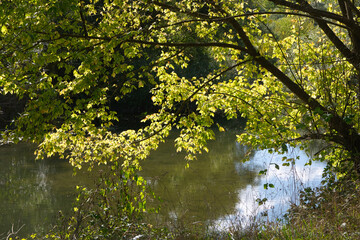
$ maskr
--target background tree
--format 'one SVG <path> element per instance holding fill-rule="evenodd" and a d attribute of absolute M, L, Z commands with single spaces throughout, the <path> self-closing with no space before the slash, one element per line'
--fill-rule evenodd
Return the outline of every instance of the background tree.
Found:
<path fill-rule="evenodd" d="M 98 164 L 112 162 L 121 162 L 123 168 L 133 167 L 140 168 L 139 161 L 143 159 L 167 137 L 171 129 L 181 129 L 175 144 L 178 151 L 188 151 L 187 160 L 193 160 L 196 154 L 207 151 L 206 142 L 214 137 L 213 127 L 215 114 L 222 111 L 229 120 L 241 116 L 247 118 L 246 131 L 238 136 L 239 141 L 257 148 L 286 152 L 289 146 L 301 145 L 306 148 L 308 140 L 321 139 L 328 145 L 317 155 L 345 173 L 355 170 L 360 171 L 359 100 L 360 43 L 359 2 L 350 0 L 328 1 L 287 0 L 253 1 L 217 1 L 213 0 L 195 1 L 96 1 L 18 1 L 1 3 L 1 72 L 0 77 L 3 93 L 11 93 L 27 99 L 26 109 L 14 122 L 15 129 L 4 133 L 7 138 L 32 140 L 39 143 L 39 156 L 58 154 L 69 159 L 74 166 L 81 167 L 83 163 Z M 128 130 L 118 133 L 110 131 L 110 126 L 117 121 L 116 113 L 108 108 L 109 101 L 120 99 L 147 83 L 155 84 L 151 91 L 154 104 L 158 106 L 158 111 L 143 118 L 148 125 L 138 130 Z M 200 77 L 179 74 L 177 70 L 188 67 L 191 60 L 190 48 L 205 48 L 215 63 L 214 69 Z M 283 34 L 277 30 L 274 20 L 275 15 L 288 19 L 289 33 Z M 150 51 L 158 53 L 157 57 L 139 65 L 137 59 L 147 59 Z"/>

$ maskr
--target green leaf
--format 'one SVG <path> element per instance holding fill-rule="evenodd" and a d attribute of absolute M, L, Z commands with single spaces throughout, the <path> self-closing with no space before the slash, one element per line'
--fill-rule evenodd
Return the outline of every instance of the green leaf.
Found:
<path fill-rule="evenodd" d="M 259 175 L 266 175 L 267 171 L 267 169 L 259 171 Z"/>
<path fill-rule="evenodd" d="M 288 147 L 286 143 L 283 143 L 281 146 L 282 153 L 283 152 L 288 152 Z"/>

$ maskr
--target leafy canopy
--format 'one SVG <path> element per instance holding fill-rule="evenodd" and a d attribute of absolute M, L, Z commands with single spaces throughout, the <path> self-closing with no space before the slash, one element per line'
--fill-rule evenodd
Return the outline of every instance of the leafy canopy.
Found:
<path fill-rule="evenodd" d="M 299 145 L 306 147 L 310 139 L 322 139 L 327 145 L 318 156 L 345 172 L 358 168 L 360 161 L 359 111 L 360 31 L 360 10 L 358 1 L 344 0 L 308 0 L 232 1 L 210 0 L 203 1 L 101 0 L 76 1 L 36 0 L 28 1 L 16 0 L 1 3 L 0 12 L 1 40 L 0 82 L 3 94 L 15 94 L 26 101 L 26 108 L 14 121 L 13 126 L 3 133 L 5 138 L 30 140 L 39 143 L 38 157 L 57 155 L 68 158 L 71 164 L 80 168 L 84 163 L 99 164 L 118 162 L 125 168 L 140 168 L 139 162 L 147 157 L 169 134 L 172 129 L 181 130 L 175 141 L 177 151 L 187 151 L 186 160 L 195 160 L 196 154 L 207 151 L 206 142 L 214 137 L 214 115 L 221 113 L 228 119 L 243 117 L 247 120 L 245 131 L 237 137 L 240 142 L 258 148 L 286 152 L 289 146 Z M 117 120 L 117 113 L 109 109 L 110 102 L 117 101 L 146 84 L 153 84 L 151 101 L 158 107 L 158 111 L 148 115 L 143 119 L 147 126 L 137 130 L 130 129 L 119 133 L 110 130 Z M 202 48 L 217 65 L 204 76 L 182 77 L 178 69 L 186 69 L 191 59 L 191 48 Z M 225 130 L 219 125 L 219 130 Z"/>

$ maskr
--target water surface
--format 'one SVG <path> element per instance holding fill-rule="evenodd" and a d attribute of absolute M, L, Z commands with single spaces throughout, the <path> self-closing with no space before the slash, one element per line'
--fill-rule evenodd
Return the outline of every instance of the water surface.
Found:
<path fill-rule="evenodd" d="M 60 209 L 66 212 L 70 210 L 75 194 L 75 186 L 81 184 L 92 181 L 91 175 L 78 173 L 76 177 L 73 176 L 73 169 L 66 161 L 53 158 L 44 160 L 35 161 L 34 152 L 35 146 L 28 144 L 17 144 L 17 145 L 0 146 L 0 213 L 0 238 L 12 228 L 16 230 L 20 228 L 22 233 L 29 233 L 47 231 L 55 221 L 57 215 Z"/>
<path fill-rule="evenodd" d="M 275 154 L 270 154 L 266 151 L 258 151 L 251 154 L 249 162 L 242 163 L 247 149 L 235 141 L 235 132 L 230 131 L 217 136 L 217 140 L 209 143 L 210 153 L 199 156 L 197 160 L 190 163 L 190 168 L 186 169 L 186 164 L 183 154 L 176 153 L 173 146 L 174 137 L 170 137 L 166 142 L 143 163 L 143 170 L 141 174 L 145 177 L 157 196 L 161 198 L 161 203 L 155 201 L 150 204 L 155 207 L 161 204 L 160 214 L 155 216 L 155 223 L 169 223 L 186 226 L 211 224 L 215 229 L 223 229 L 239 223 L 245 225 L 254 216 L 268 215 L 265 218 L 273 218 L 281 215 L 288 207 L 291 202 L 296 202 L 298 190 L 308 186 L 317 186 L 320 182 L 324 163 L 315 163 L 311 166 L 304 166 L 308 159 L 307 155 L 298 149 L 290 149 L 288 156 L 299 156 L 299 160 L 293 165 L 276 170 L 274 163 L 281 165 L 282 156 Z M 34 146 L 25 144 L 0 147 L 0 212 L 0 234 L 8 231 L 13 224 L 15 229 L 24 226 L 22 230 L 23 234 L 49 230 L 54 223 L 59 210 L 69 211 L 75 195 L 75 185 L 91 184 L 96 180 L 93 173 L 79 174 L 73 177 L 73 169 L 65 160 L 53 159 L 35 161 L 33 153 Z M 269 199 L 263 205 L 259 206 L 256 200 L 265 198 Z M 275 188 L 263 189 L 266 183 L 274 184 Z M 259 170 L 269 169 L 266 175 L 259 175 Z"/>
<path fill-rule="evenodd" d="M 298 203 L 298 192 L 306 187 L 315 187 L 320 185 L 322 173 L 325 163 L 315 162 L 310 166 L 305 166 L 312 154 L 308 154 L 298 149 L 290 148 L 287 157 L 297 159 L 295 164 L 288 166 L 281 166 L 284 155 L 271 154 L 266 150 L 251 152 L 250 161 L 244 163 L 244 158 L 248 148 L 236 142 L 236 132 L 230 131 L 217 135 L 217 140 L 209 143 L 209 153 L 199 156 L 197 161 L 190 162 L 190 168 L 186 169 L 184 155 L 175 152 L 172 139 L 161 145 L 159 151 L 155 152 L 143 165 L 143 174 L 147 179 L 157 195 L 162 199 L 160 213 L 157 217 L 157 222 L 172 222 L 176 225 L 203 224 L 209 224 L 219 230 L 239 224 L 245 226 L 255 217 L 271 220 L 281 217 L 285 214 L 291 203 Z M 274 188 L 265 189 L 264 184 L 273 184 Z M 267 170 L 266 175 L 259 175 L 260 170 Z M 263 204 L 259 205 L 258 201 L 266 199 Z M 317 147 L 314 142 L 312 148 L 316 151 Z M 275 163 L 279 166 L 277 170 Z"/>

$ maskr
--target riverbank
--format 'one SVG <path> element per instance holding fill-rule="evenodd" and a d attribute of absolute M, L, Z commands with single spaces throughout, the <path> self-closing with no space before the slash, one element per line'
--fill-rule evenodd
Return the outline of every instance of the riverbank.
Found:
<path fill-rule="evenodd" d="M 348 181 L 332 184 L 331 186 L 314 189 L 306 189 L 300 193 L 300 197 L 301 201 L 299 205 L 292 205 L 283 221 L 275 222 L 261 223 L 255 221 L 251 227 L 246 231 L 237 231 L 226 233 L 225 239 L 317 239 L 360 239 L 360 213 L 359 204 L 360 195 L 359 182 Z"/>
<path fill-rule="evenodd" d="M 78 200 L 75 204 L 73 216 L 60 216 L 58 224 L 47 234 L 32 234 L 27 239 L 131 239 L 135 240 L 156 239 L 196 239 L 200 240 L 221 239 L 318 239 L 360 239 L 360 211 L 358 204 L 360 197 L 360 181 L 344 181 L 332 184 L 328 186 L 315 189 L 306 189 L 300 193 L 300 204 L 291 206 L 284 219 L 270 222 L 265 222 L 258 219 L 253 219 L 252 223 L 245 228 L 240 227 L 237 222 L 233 222 L 233 227 L 221 232 L 209 230 L 208 226 L 201 226 L 185 227 L 180 225 L 154 226 L 143 219 L 147 212 L 138 213 L 126 211 L 124 205 L 117 205 L 119 208 L 111 209 L 107 208 L 110 199 L 105 197 L 102 187 L 97 191 L 84 191 L 80 190 Z M 26 239 L 18 237 L 16 229 L 6 235 L 2 235 L 0 239 Z M 116 192 L 111 192 L 112 196 Z"/>
<path fill-rule="evenodd" d="M 305 186 L 319 186 L 323 167 L 317 162 L 303 168 L 308 158 L 302 151 L 294 149 L 290 151 L 294 156 L 288 155 L 289 159 L 300 156 L 295 165 L 287 167 L 282 165 L 278 170 L 275 165 L 281 165 L 283 156 L 274 153 L 269 155 L 268 151 L 256 151 L 251 156 L 251 160 L 245 163 L 242 162 L 246 148 L 235 142 L 235 136 L 229 134 L 219 134 L 217 140 L 209 143 L 211 153 L 201 155 L 197 161 L 192 162 L 190 169 L 185 169 L 183 155 L 174 152 L 172 139 L 162 145 L 147 161 L 143 162 L 143 170 L 139 173 L 146 180 L 148 185 L 162 201 L 148 198 L 146 208 L 161 207 L 156 213 L 150 211 L 137 215 L 121 212 L 127 202 L 115 209 L 109 209 L 108 205 L 103 205 L 106 211 L 100 208 L 91 208 L 100 204 L 94 200 L 101 200 L 104 196 L 96 195 L 110 186 L 96 187 L 99 182 L 99 169 L 72 177 L 73 170 L 66 161 L 58 159 L 50 159 L 34 162 L 33 147 L 24 144 L 2 148 L 3 183 L 7 186 L 8 192 L 14 192 L 18 195 L 3 194 L 3 222 L 6 229 L 0 232 L 9 231 L 13 222 L 15 232 L 22 226 L 19 236 L 24 237 L 30 233 L 42 233 L 57 228 L 54 234 L 64 236 L 74 234 L 89 224 L 93 223 L 91 233 L 86 232 L 82 235 L 99 234 L 97 227 L 111 234 L 128 234 L 125 239 L 130 239 L 141 235 L 143 239 L 208 239 L 230 238 L 229 236 L 246 233 L 250 228 L 253 235 L 262 228 L 260 219 L 254 221 L 253 225 L 245 231 L 240 227 L 243 223 L 238 220 L 243 217 L 247 221 L 267 209 L 271 209 L 268 216 L 261 220 L 275 219 L 273 212 L 284 213 L 290 202 L 299 202 L 297 192 Z M 73 201 L 77 194 L 74 190 L 76 185 L 86 186 L 92 193 L 94 197 L 88 197 L 84 204 L 76 203 L 82 207 L 72 205 L 69 201 Z M 64 213 L 60 222 L 51 221 L 61 208 Z M 114 172 L 109 165 L 100 169 L 107 173 Z M 81 209 L 84 213 L 77 216 L 72 210 L 76 208 Z M 268 169 L 266 175 L 259 175 L 259 170 Z M 98 221 L 100 219 L 104 222 L 117 222 L 108 226 Z M 265 197 L 269 200 L 259 207 L 257 200 L 264 202 Z M 110 216 L 119 215 L 108 220 L 103 220 L 110 215 L 107 211 L 111 211 Z M 71 233 L 68 228 L 75 227 L 80 229 Z M 5 184 L 7 179 L 12 179 L 12 184 Z M 225 233 L 218 232 L 225 229 L 231 229 Z M 77 222 L 81 222 L 82 227 L 77 227 Z M 12 209 L 11 213 L 4 212 L 7 209 Z M 5 238 L 6 234 L 0 235 L 0 239 Z M 148 215 L 157 216 L 155 220 Z M 88 218 L 89 212 L 94 219 Z M 109 180 L 104 175 L 102 180 Z M 26 219 L 28 215 L 35 218 Z M 270 186 L 264 190 L 264 185 Z M 108 166 L 110 171 L 105 170 Z"/>
<path fill-rule="evenodd" d="M 204 232 L 188 231 L 185 229 L 177 229 L 171 233 L 174 239 L 271 239 L 307 239 L 311 240 L 316 239 L 360 239 L 360 209 L 358 204 L 360 197 L 360 181 L 345 181 L 332 184 L 327 187 L 323 187 L 314 189 L 306 189 L 300 193 L 300 205 L 292 205 L 283 220 L 268 222 L 260 221 L 256 219 L 245 230 L 235 223 L 233 228 L 223 232 Z"/>

